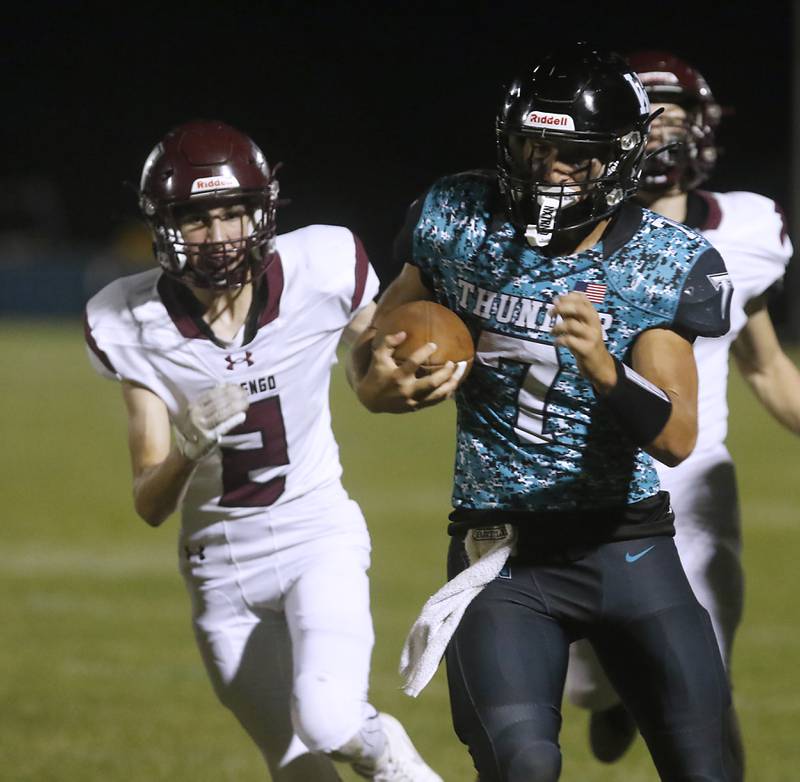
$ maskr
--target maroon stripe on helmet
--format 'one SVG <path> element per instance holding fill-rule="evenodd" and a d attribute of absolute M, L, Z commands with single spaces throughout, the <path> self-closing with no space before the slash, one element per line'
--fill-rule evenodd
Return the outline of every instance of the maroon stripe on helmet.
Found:
<path fill-rule="evenodd" d="M 718 228 L 721 222 L 722 216 L 722 212 L 719 203 L 711 192 L 700 190 L 694 190 L 706 203 L 708 207 L 708 214 L 704 223 L 700 228 L 701 231 L 714 230 Z"/>
<path fill-rule="evenodd" d="M 84 311 L 84 332 L 86 343 L 92 351 L 107 369 L 112 373 L 117 374 L 116 370 L 105 352 L 100 349 L 93 336 L 88 320 L 88 314 Z"/>
<path fill-rule="evenodd" d="M 355 311 L 360 305 L 365 290 L 369 267 L 369 259 L 361 240 L 353 233 L 355 245 L 355 288 L 351 303 L 351 312 Z"/>
<path fill-rule="evenodd" d="M 261 314 L 258 322 L 259 328 L 267 324 L 279 316 L 280 301 L 284 287 L 284 275 L 280 256 L 276 251 L 273 258 L 267 262 L 267 267 L 264 275 L 267 286 L 267 301 Z"/>
<path fill-rule="evenodd" d="M 183 284 L 172 279 L 167 274 L 162 274 L 157 283 L 157 291 L 171 319 L 181 335 L 186 338 L 199 339 L 208 339 L 196 323 L 192 309 L 192 304 L 195 303 L 195 309 L 199 308 L 199 304 Z M 197 312 L 198 317 L 203 313 Z"/>

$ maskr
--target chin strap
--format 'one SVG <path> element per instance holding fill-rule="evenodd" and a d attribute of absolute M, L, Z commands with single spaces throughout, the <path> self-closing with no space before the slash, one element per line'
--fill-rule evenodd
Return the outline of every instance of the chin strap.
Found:
<path fill-rule="evenodd" d="M 551 241 L 556 222 L 556 218 L 561 205 L 561 199 L 550 196 L 539 196 L 538 200 L 540 207 L 537 223 L 535 225 L 531 224 L 526 226 L 525 237 L 527 241 L 531 246 L 542 247 L 547 245 Z"/>
<path fill-rule="evenodd" d="M 555 186 L 551 187 L 541 187 L 536 199 L 540 208 L 537 223 L 526 225 L 525 238 L 531 246 L 543 247 L 550 243 L 554 232 L 557 218 L 559 211 L 577 204 L 581 199 L 579 189 L 571 187 Z"/>

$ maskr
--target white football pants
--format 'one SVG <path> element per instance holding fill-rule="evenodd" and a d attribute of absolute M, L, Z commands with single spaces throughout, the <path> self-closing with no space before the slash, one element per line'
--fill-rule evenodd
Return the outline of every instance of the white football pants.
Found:
<path fill-rule="evenodd" d="M 734 465 L 727 449 L 722 445 L 691 456 L 675 469 L 657 465 L 662 488 L 670 492 L 672 506 L 675 513 L 676 545 L 686 574 L 696 596 L 709 613 L 725 665 L 729 668 L 734 635 L 741 619 L 743 607 L 744 581 L 740 558 L 741 538 L 739 507 Z M 566 691 L 571 702 L 578 706 L 596 711 L 607 709 L 619 702 L 619 698 L 608 681 L 588 641 L 579 641 L 571 645 Z"/>
<path fill-rule="evenodd" d="M 275 782 L 327 782 L 339 779 L 332 762 L 324 753 L 340 748 L 360 730 L 366 716 L 375 712 L 366 702 L 370 659 L 374 638 L 370 612 L 368 577 L 370 542 L 359 506 L 340 493 L 321 510 L 320 504 L 299 500 L 252 520 L 222 521 L 180 536 L 181 571 L 192 600 L 194 630 L 201 654 L 219 700 L 230 709 L 261 750 Z"/>

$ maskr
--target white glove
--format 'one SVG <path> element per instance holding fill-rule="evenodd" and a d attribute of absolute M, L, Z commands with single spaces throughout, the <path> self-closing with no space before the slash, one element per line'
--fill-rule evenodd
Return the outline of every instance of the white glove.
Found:
<path fill-rule="evenodd" d="M 195 461 L 205 458 L 219 442 L 222 435 L 244 422 L 249 404 L 247 394 L 241 386 L 232 384 L 222 384 L 198 396 L 189 406 L 182 423 L 175 430 L 177 447 L 188 460 Z"/>

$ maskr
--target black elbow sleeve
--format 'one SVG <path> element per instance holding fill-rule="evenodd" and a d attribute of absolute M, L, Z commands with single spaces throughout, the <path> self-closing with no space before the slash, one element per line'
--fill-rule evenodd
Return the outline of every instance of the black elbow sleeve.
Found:
<path fill-rule="evenodd" d="M 668 422 L 672 409 L 672 402 L 666 393 L 619 360 L 614 358 L 617 374 L 617 383 L 609 394 L 600 397 L 601 401 L 611 412 L 619 425 L 635 444 L 641 447 L 649 445 L 661 432 Z"/>

